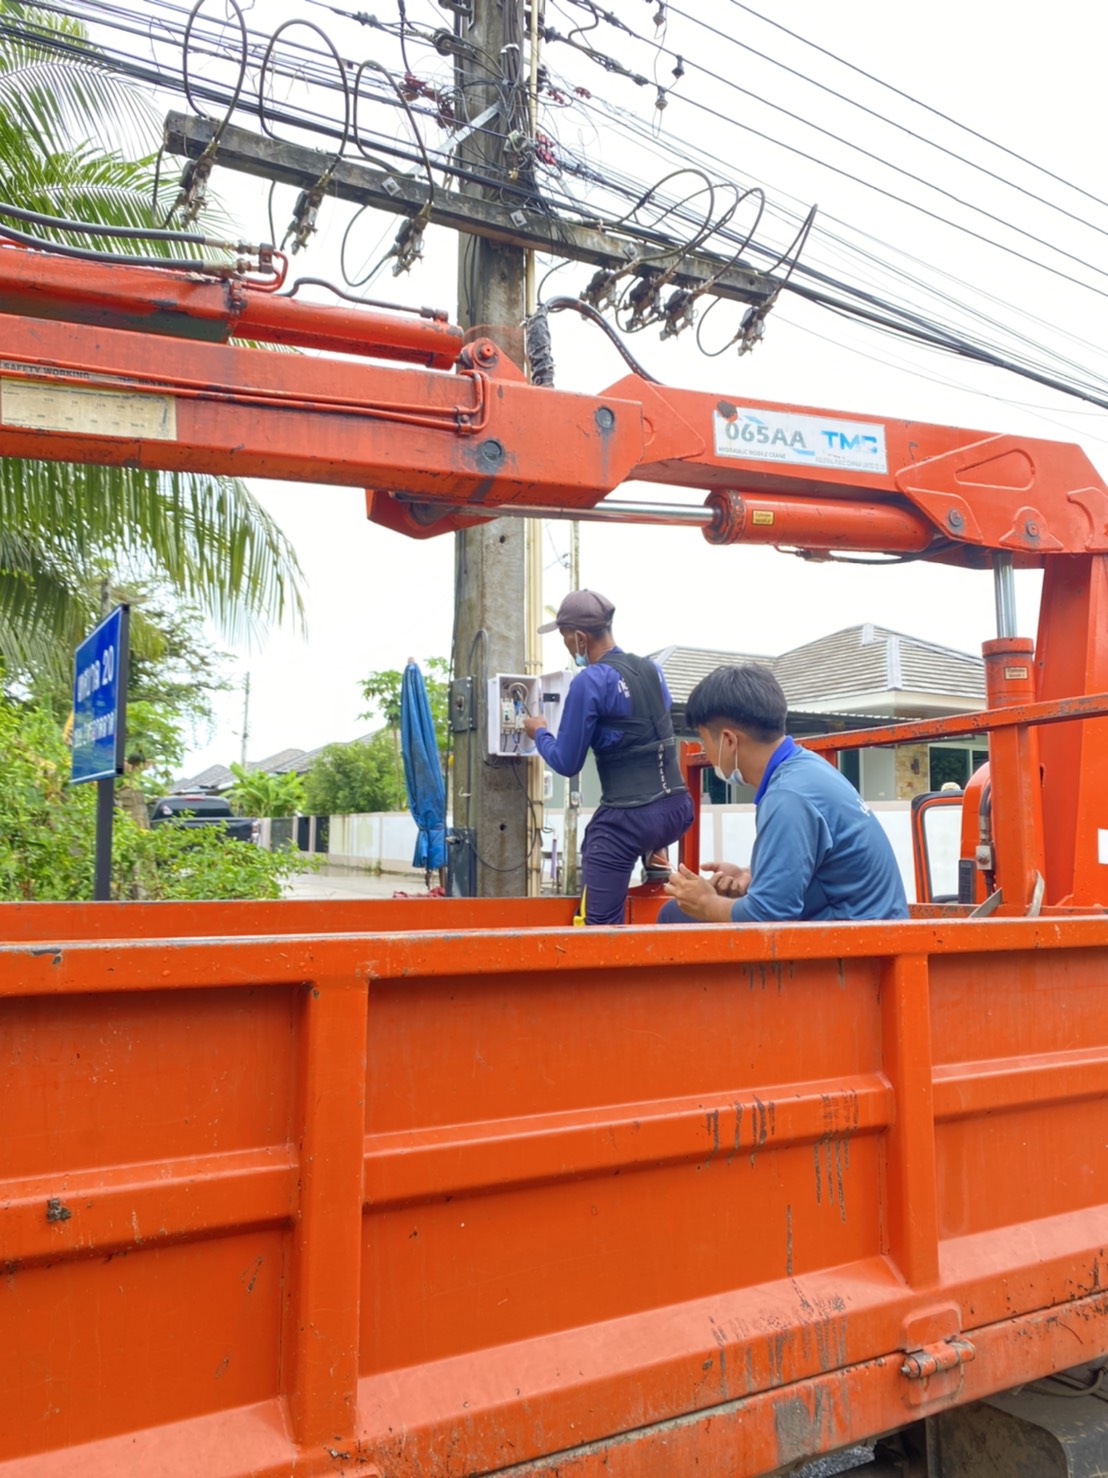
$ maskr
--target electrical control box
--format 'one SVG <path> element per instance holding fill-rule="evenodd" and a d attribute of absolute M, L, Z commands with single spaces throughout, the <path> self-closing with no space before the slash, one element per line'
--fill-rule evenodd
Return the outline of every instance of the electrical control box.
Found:
<path fill-rule="evenodd" d="M 527 757 L 537 753 L 535 746 L 523 730 L 523 719 L 527 716 L 542 716 L 552 734 L 557 734 L 566 694 L 575 674 L 572 670 L 540 675 L 497 674 L 487 680 L 487 745 L 489 754 L 499 757 Z"/>

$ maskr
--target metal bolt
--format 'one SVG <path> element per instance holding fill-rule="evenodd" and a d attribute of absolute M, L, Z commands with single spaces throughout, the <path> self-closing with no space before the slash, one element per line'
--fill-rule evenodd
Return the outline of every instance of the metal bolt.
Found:
<path fill-rule="evenodd" d="M 477 353 L 478 359 L 486 362 L 497 358 L 497 351 L 495 346 L 486 340 L 478 346 Z"/>
<path fill-rule="evenodd" d="M 965 522 L 963 514 L 958 509 L 951 509 L 947 515 L 947 520 L 948 526 L 952 529 L 957 530 L 962 528 Z"/>
<path fill-rule="evenodd" d="M 609 407 L 600 406 L 595 413 L 595 420 L 598 427 L 601 431 L 609 431 L 614 427 L 615 421 L 615 416 L 613 411 Z"/>
<path fill-rule="evenodd" d="M 1024 527 L 1024 531 L 1027 537 L 1033 539 L 1038 538 L 1039 534 L 1039 526 L 1034 520 L 1026 520 Z"/>

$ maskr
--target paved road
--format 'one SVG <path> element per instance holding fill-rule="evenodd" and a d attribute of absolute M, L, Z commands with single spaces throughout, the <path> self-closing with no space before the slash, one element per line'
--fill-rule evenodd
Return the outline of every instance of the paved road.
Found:
<path fill-rule="evenodd" d="M 424 889 L 424 876 L 423 872 L 383 873 L 379 875 L 323 867 L 319 872 L 292 877 L 286 884 L 284 896 L 289 898 L 337 901 L 364 898 L 391 898 L 397 890 L 419 895 Z"/>
<path fill-rule="evenodd" d="M 831 1457 L 817 1459 L 812 1463 L 796 1471 L 794 1478 L 832 1478 L 832 1475 L 848 1474 L 858 1467 L 871 1461 L 873 1456 L 872 1448 L 855 1448 Z"/>

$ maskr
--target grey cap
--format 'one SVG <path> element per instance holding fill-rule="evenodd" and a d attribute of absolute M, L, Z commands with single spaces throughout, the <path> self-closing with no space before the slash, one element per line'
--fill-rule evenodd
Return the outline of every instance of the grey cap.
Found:
<path fill-rule="evenodd" d="M 539 627 L 538 632 L 544 634 L 561 629 L 578 630 L 588 633 L 600 633 L 610 626 L 616 607 L 604 596 L 592 590 L 578 590 L 567 595 L 559 607 L 555 619 Z"/>

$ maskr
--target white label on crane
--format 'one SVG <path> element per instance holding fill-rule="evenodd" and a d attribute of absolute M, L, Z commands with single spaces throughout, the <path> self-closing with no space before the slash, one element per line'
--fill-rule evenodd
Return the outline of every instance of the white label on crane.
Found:
<path fill-rule="evenodd" d="M 0 384 L 0 424 L 65 434 L 168 441 L 177 439 L 176 401 L 170 396 L 51 384 L 5 377 Z"/>
<path fill-rule="evenodd" d="M 883 423 L 863 423 L 723 403 L 713 414 L 714 446 L 716 456 L 885 475 L 888 469 Z"/>
<path fill-rule="evenodd" d="M 1098 844 L 1098 863 L 1102 865 L 1108 864 L 1108 829 L 1098 828 L 1097 836 Z"/>

